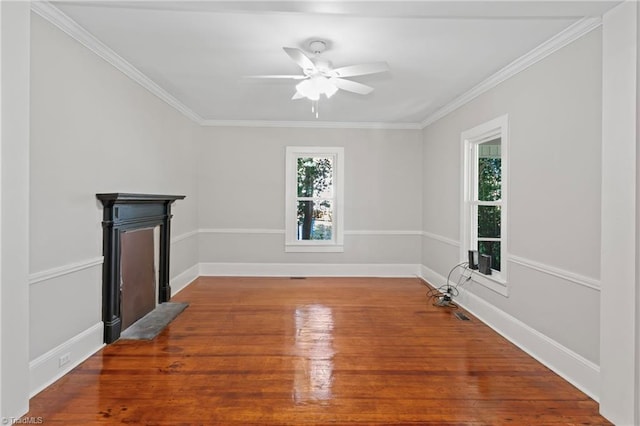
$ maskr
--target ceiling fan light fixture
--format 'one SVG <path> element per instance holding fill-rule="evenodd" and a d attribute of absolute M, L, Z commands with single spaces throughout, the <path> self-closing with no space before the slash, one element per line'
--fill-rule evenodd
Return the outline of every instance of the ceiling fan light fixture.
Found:
<path fill-rule="evenodd" d="M 332 82 L 324 93 L 325 94 L 327 98 L 331 98 L 339 89 Z"/>
<path fill-rule="evenodd" d="M 328 99 L 338 91 L 338 87 L 326 77 L 319 75 L 317 75 L 303 81 L 296 85 L 297 92 L 302 96 L 310 100 L 315 101 L 319 100 L 320 95 L 324 94 Z"/>
<path fill-rule="evenodd" d="M 320 93 L 316 85 L 312 83 L 312 80 L 308 79 L 304 80 L 298 84 L 296 86 L 297 93 L 306 98 L 310 100 L 315 100 L 315 101 L 319 100 Z"/>
<path fill-rule="evenodd" d="M 336 93 L 338 89 L 334 83 L 328 78 L 323 76 L 317 76 L 311 79 L 317 87 L 319 92 L 329 98 Z"/>

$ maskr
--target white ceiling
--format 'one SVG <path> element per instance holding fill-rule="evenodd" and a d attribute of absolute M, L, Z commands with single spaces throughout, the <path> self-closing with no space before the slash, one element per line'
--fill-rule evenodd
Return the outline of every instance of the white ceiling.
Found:
<path fill-rule="evenodd" d="M 55 6 L 123 58 L 203 120 L 225 122 L 232 120 L 250 121 L 418 124 L 460 95 L 584 17 L 599 16 L 617 3 L 610 1 L 334 1 L 226 1 L 139 1 L 135 2 L 56 2 Z M 296 80 L 255 80 L 242 77 L 260 74 L 298 74 L 300 70 L 282 50 L 283 46 L 305 48 L 309 40 L 316 38 L 327 40 L 330 46 L 323 55 L 336 67 L 386 60 L 391 72 L 351 78 L 375 88 L 374 92 L 365 96 L 340 91 L 329 100 L 320 99 L 318 120 L 312 113 L 309 100 L 291 100 Z"/>

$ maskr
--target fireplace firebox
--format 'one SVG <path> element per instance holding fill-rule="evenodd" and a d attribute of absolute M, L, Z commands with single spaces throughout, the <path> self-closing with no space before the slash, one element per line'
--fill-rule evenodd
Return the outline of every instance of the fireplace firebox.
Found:
<path fill-rule="evenodd" d="M 121 234 L 131 231 L 159 227 L 157 294 L 158 303 L 168 302 L 171 297 L 171 289 L 169 283 L 170 235 L 171 208 L 172 202 L 186 198 L 182 195 L 170 195 L 115 193 L 102 193 L 95 195 L 103 204 L 103 254 L 104 258 L 103 269 L 103 292 L 102 313 L 104 325 L 104 343 L 111 343 L 119 339 L 122 329 L 122 274 L 121 257 L 122 253 Z"/>

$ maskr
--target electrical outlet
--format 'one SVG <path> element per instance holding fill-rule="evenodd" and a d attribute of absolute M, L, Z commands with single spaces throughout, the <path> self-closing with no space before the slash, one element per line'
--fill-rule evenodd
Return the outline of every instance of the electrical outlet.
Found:
<path fill-rule="evenodd" d="M 62 355 L 61 355 L 59 359 L 59 367 L 62 367 L 70 362 L 70 358 L 71 354 L 70 353 L 66 353 Z"/>

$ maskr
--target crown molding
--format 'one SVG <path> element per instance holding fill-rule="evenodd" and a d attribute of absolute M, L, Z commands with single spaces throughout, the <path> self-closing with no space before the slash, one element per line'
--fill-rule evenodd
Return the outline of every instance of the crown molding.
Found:
<path fill-rule="evenodd" d="M 208 127 L 267 127 L 278 128 L 282 127 L 293 128 L 310 128 L 353 129 L 382 129 L 405 130 L 420 130 L 424 127 L 419 123 L 400 123 L 378 122 L 341 122 L 319 121 L 279 121 L 257 120 L 201 120 L 200 125 Z"/>
<path fill-rule="evenodd" d="M 170 94 L 110 48 L 100 41 L 90 33 L 48 1 L 31 1 L 31 10 L 39 15 L 79 42 L 93 52 L 147 90 L 196 123 L 200 123 L 202 119 L 201 117 Z"/>
<path fill-rule="evenodd" d="M 491 76 L 425 118 L 421 123 L 421 127 L 424 128 L 442 118 L 508 79 L 521 72 L 543 59 L 593 30 L 601 26 L 603 20 L 599 17 L 589 17 L 581 19 L 527 53 L 512 62 Z"/>
<path fill-rule="evenodd" d="M 452 112 L 511 77 L 515 75 L 600 26 L 602 22 L 600 17 L 583 18 L 503 68 L 496 73 L 428 116 L 421 123 L 356 122 L 302 121 L 236 120 L 220 120 L 204 119 L 165 90 L 110 48 L 103 43 L 48 1 L 47 0 L 31 1 L 31 10 L 45 19 L 76 40 L 137 83 L 197 124 L 206 127 L 249 127 L 359 129 L 420 130 Z"/>

